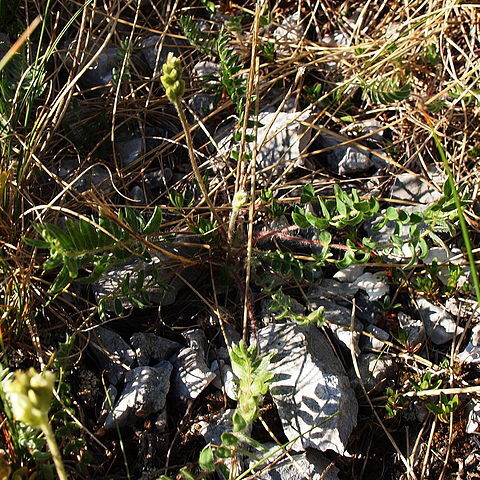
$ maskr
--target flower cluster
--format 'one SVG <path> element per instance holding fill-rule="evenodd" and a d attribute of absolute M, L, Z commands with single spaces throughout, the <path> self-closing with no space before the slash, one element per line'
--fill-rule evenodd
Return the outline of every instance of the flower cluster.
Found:
<path fill-rule="evenodd" d="M 182 69 L 180 59 L 174 56 L 171 51 L 168 55 L 167 60 L 163 65 L 163 74 L 161 77 L 161 81 L 166 91 L 167 98 L 173 103 L 177 102 L 182 98 L 185 88 L 185 81 L 181 79 L 182 73 Z"/>
<path fill-rule="evenodd" d="M 32 367 L 27 372 L 19 371 L 15 372 L 16 378 L 10 384 L 6 385 L 6 390 L 9 395 L 11 406 L 16 420 L 23 422 L 34 427 L 40 428 L 44 423 L 48 421 L 47 417 L 53 396 L 53 392 L 55 381 L 55 376 L 51 371 L 46 371 L 39 373 Z"/>

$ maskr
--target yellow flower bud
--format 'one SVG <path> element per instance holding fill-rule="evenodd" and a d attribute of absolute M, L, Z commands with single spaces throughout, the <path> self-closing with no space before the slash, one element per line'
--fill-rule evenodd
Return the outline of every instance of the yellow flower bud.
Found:
<path fill-rule="evenodd" d="M 173 103 L 177 102 L 182 98 L 185 88 L 185 82 L 181 79 L 182 73 L 182 69 L 180 59 L 174 56 L 172 52 L 168 53 L 167 61 L 162 65 L 163 74 L 160 79 L 166 91 L 167 98 Z"/>
<path fill-rule="evenodd" d="M 7 384 L 5 389 L 9 397 L 10 402 L 15 419 L 23 422 L 34 427 L 41 427 L 48 419 L 47 417 L 53 396 L 53 392 L 55 381 L 55 376 L 52 372 L 46 371 L 39 373 L 32 367 L 27 372 L 19 371 L 16 372 L 16 378 L 9 384 Z"/>
<path fill-rule="evenodd" d="M 239 190 L 239 191 L 235 193 L 232 203 L 232 207 L 234 211 L 237 211 L 241 209 L 246 202 L 248 197 L 246 192 L 243 190 Z"/>

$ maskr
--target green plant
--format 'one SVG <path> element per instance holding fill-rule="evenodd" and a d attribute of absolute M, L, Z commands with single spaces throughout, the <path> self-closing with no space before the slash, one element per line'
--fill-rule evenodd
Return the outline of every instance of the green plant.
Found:
<path fill-rule="evenodd" d="M 6 391 L 10 407 L 16 420 L 24 423 L 34 428 L 41 429 L 44 435 L 51 453 L 60 480 L 68 480 L 59 449 L 48 417 L 48 413 L 53 397 L 53 392 L 55 381 L 55 376 L 52 372 L 44 371 L 41 373 L 36 372 L 34 368 L 30 368 L 27 372 L 17 371 L 15 374 L 15 379 L 3 385 L 4 390 Z"/>
<path fill-rule="evenodd" d="M 436 376 L 430 372 L 425 372 L 421 377 L 418 382 L 411 378 L 410 382 L 414 388 L 417 392 L 425 390 L 434 390 L 440 388 L 442 382 L 442 378 L 433 378 Z"/>
<path fill-rule="evenodd" d="M 450 414 L 454 412 L 458 408 L 459 402 L 458 395 L 453 395 L 450 399 L 445 393 L 441 392 L 439 402 L 437 405 L 430 403 L 429 402 L 426 406 L 429 411 L 435 414 L 440 421 L 444 423 L 448 423 Z"/>
<path fill-rule="evenodd" d="M 387 402 L 385 406 L 386 414 L 386 418 L 392 418 L 396 416 L 398 412 L 402 411 L 407 408 L 409 404 L 409 400 L 405 397 L 399 392 L 389 387 L 386 391 L 387 398 Z"/>
<path fill-rule="evenodd" d="M 49 249 L 50 255 L 43 265 L 45 271 L 61 267 L 60 271 L 50 289 L 50 293 L 58 293 L 70 283 L 79 277 L 81 268 L 86 270 L 90 273 L 78 280 L 84 283 L 89 283 L 95 281 L 109 268 L 116 264 L 122 263 L 136 255 L 147 261 L 151 258 L 144 243 L 140 241 L 141 236 L 157 234 L 162 221 L 162 210 L 156 207 L 148 222 L 137 210 L 126 207 L 120 210 L 117 219 L 113 220 L 101 214 L 96 220 L 84 217 L 77 221 L 66 219 L 66 232 L 52 223 L 34 224 L 34 228 L 38 232 L 42 239 L 25 238 L 25 243 L 38 248 Z"/>
<path fill-rule="evenodd" d="M 182 468 L 179 472 L 185 480 L 192 480 L 203 477 L 218 470 L 224 478 L 234 479 L 237 475 L 238 464 L 235 460 L 238 455 L 253 455 L 242 446 L 246 444 L 255 449 L 264 452 L 265 447 L 249 436 L 250 425 L 257 418 L 264 396 L 267 392 L 274 374 L 269 371 L 270 361 L 276 352 L 260 355 L 256 344 L 248 346 L 242 339 L 237 345 L 233 345 L 229 351 L 232 369 L 238 380 L 238 400 L 237 407 L 232 416 L 232 430 L 221 433 L 221 445 L 208 445 L 199 453 L 199 464 L 200 472 L 197 476 L 193 474 L 186 468 Z M 163 476 L 162 480 L 172 480 L 171 477 Z"/>

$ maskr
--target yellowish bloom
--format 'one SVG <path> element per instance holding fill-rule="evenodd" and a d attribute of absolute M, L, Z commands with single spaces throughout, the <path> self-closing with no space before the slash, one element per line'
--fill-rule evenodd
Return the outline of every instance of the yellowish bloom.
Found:
<path fill-rule="evenodd" d="M 15 419 L 25 423 L 34 427 L 40 428 L 46 422 L 48 422 L 48 413 L 53 396 L 53 392 L 55 381 L 55 376 L 51 371 L 46 371 L 39 373 L 32 367 L 26 372 L 18 370 L 15 374 L 16 378 L 9 384 L 7 384 L 5 389 L 9 397 L 10 402 Z"/>
<path fill-rule="evenodd" d="M 163 74 L 160 79 L 166 91 L 167 98 L 173 103 L 177 102 L 182 98 L 185 88 L 185 81 L 181 79 L 182 73 L 181 60 L 174 56 L 172 52 L 168 53 L 167 61 L 162 65 Z"/>

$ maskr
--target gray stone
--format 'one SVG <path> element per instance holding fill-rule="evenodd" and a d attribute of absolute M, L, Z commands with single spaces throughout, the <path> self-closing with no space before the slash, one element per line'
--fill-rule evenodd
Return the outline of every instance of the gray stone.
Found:
<path fill-rule="evenodd" d="M 315 299 L 322 300 L 328 300 L 336 302 L 340 305 L 350 307 L 352 304 L 353 299 L 359 288 L 357 285 L 349 283 L 341 283 L 335 280 L 327 279 L 323 279 L 318 282 L 315 282 L 309 289 L 307 297 L 308 296 L 309 301 L 314 301 Z"/>
<path fill-rule="evenodd" d="M 289 457 L 284 456 L 281 460 L 282 451 L 277 452 L 278 448 L 276 445 L 272 445 L 267 454 L 271 454 L 266 463 L 259 466 L 255 469 L 256 474 L 254 478 L 264 480 L 338 480 L 338 470 L 333 463 L 318 451 L 313 449 L 307 449 L 305 453 L 294 454 Z M 250 467 L 255 465 L 256 461 L 250 460 Z"/>
<path fill-rule="evenodd" d="M 118 265 L 105 272 L 92 286 L 97 303 L 102 300 L 107 311 L 114 311 L 114 299 L 120 300 L 124 308 L 132 307 L 131 301 L 122 293 L 122 285 L 126 277 L 130 275 L 130 284 L 134 285 L 141 270 L 145 271 L 145 277 L 143 285 L 143 290 L 148 296 L 151 303 L 161 305 L 169 305 L 174 303 L 179 289 L 183 286 L 183 282 L 172 272 L 172 267 L 179 262 L 163 252 L 156 252 L 151 254 L 151 258 L 148 262 L 138 259 L 133 259 L 122 265 Z M 179 244 L 182 239 L 178 238 L 174 244 L 161 245 L 164 249 L 175 255 L 190 258 L 194 255 L 196 250 L 190 247 L 184 247 Z M 197 271 L 193 269 L 188 269 L 190 281 L 197 276 Z"/>
<path fill-rule="evenodd" d="M 425 258 L 422 259 L 423 263 L 430 266 L 436 258 L 439 267 L 438 272 L 438 277 L 443 284 L 447 285 L 450 278 L 450 272 L 448 266 L 449 263 L 456 265 L 462 264 L 464 260 L 461 250 L 457 248 L 453 248 L 452 250 L 436 247 L 431 247 Z M 456 284 L 460 287 L 468 281 L 469 271 L 469 267 L 465 265 L 461 267 L 462 273 Z"/>
<path fill-rule="evenodd" d="M 107 430 L 113 428 L 116 424 L 121 427 L 134 423 L 136 417 L 142 418 L 158 412 L 164 408 L 166 403 L 166 399 L 170 386 L 170 375 L 172 370 L 172 366 L 168 361 L 163 361 L 162 364 L 155 368 L 151 367 L 138 367 L 128 372 L 125 379 L 125 387 L 114 407 L 113 411 L 109 414 L 103 427 Z"/>
<path fill-rule="evenodd" d="M 328 300 L 319 299 L 312 296 L 313 297 L 309 297 L 309 307 L 312 311 L 322 307 L 324 308 L 324 315 L 333 334 L 347 349 L 351 349 L 352 341 L 356 353 L 358 354 L 359 350 L 358 346 L 363 326 L 358 320 L 354 322 L 355 330 L 351 331 L 351 311 L 352 310 Z"/>
<path fill-rule="evenodd" d="M 116 385 L 130 368 L 135 360 L 135 355 L 133 351 L 120 335 L 113 331 L 102 327 L 97 327 L 92 333 L 92 338 L 89 346 L 99 365 L 105 372 L 105 376 L 109 383 Z"/>
<path fill-rule="evenodd" d="M 115 147 L 117 159 L 122 166 L 128 166 L 137 161 L 144 155 L 144 140 L 140 137 L 135 137 L 128 139 L 115 142 Z"/>
<path fill-rule="evenodd" d="M 232 419 L 235 409 L 229 409 L 210 417 L 208 422 L 206 421 L 199 422 L 200 432 L 207 444 L 221 445 L 221 434 L 227 431 L 232 431 Z"/>
<path fill-rule="evenodd" d="M 390 358 L 383 355 L 372 353 L 365 354 L 358 355 L 358 366 L 362 380 L 367 391 L 380 388 L 380 382 L 394 375 L 396 368 L 394 361 Z"/>
<path fill-rule="evenodd" d="M 164 433 L 167 431 L 168 425 L 168 419 L 166 410 L 165 409 L 160 411 L 156 417 L 154 424 L 155 429 L 160 433 Z"/>
<path fill-rule="evenodd" d="M 464 327 L 457 326 L 452 316 L 441 307 L 435 305 L 423 298 L 417 298 L 416 300 L 421 316 L 423 320 L 428 338 L 436 345 L 441 345 L 451 340 L 456 336 L 461 334 L 464 330 Z"/>
<path fill-rule="evenodd" d="M 146 366 L 152 363 L 156 363 L 160 360 L 165 360 L 169 358 L 181 348 L 180 344 L 174 341 L 169 340 L 151 333 L 143 333 L 139 332 L 132 335 L 130 339 L 130 343 L 135 350 L 136 355 L 139 366 Z"/>
<path fill-rule="evenodd" d="M 466 432 L 470 434 L 475 433 L 478 429 L 480 425 L 480 403 L 474 397 L 467 407 L 468 417 L 466 429 Z"/>
<path fill-rule="evenodd" d="M 230 366 L 224 360 L 220 359 L 219 361 L 215 360 L 211 363 L 210 369 L 216 376 L 215 380 L 212 383 L 215 387 L 224 392 L 230 399 L 234 400 L 238 400 L 237 385 L 235 379 L 236 378 Z"/>
<path fill-rule="evenodd" d="M 287 57 L 293 54 L 299 47 L 305 32 L 300 15 L 298 11 L 283 20 L 279 27 L 276 28 L 273 33 L 273 37 L 275 41 L 275 45 L 276 55 L 280 57 Z"/>
<path fill-rule="evenodd" d="M 431 204 L 440 198 L 441 194 L 426 183 L 422 181 L 420 176 L 408 173 L 402 173 L 396 177 L 395 181 L 391 189 L 391 199 L 403 200 L 405 201 L 426 204 Z"/>
<path fill-rule="evenodd" d="M 342 146 L 336 146 L 350 139 L 347 138 L 343 139 L 339 139 L 331 135 L 326 134 L 322 134 L 320 138 L 321 142 L 323 148 L 335 147 L 325 152 L 326 159 L 329 166 L 335 171 L 342 175 L 346 175 L 364 172 L 373 166 L 373 163 L 367 150 L 364 150 L 351 144 Z"/>
<path fill-rule="evenodd" d="M 172 388 L 173 393 L 176 398 L 189 399 L 196 399 L 208 385 L 215 379 L 216 375 L 210 371 L 205 361 L 205 351 L 189 347 L 181 350 L 176 359 L 174 365 L 175 371 Z"/>
<path fill-rule="evenodd" d="M 193 349 L 198 351 L 204 358 L 207 357 L 205 353 L 207 349 L 207 339 L 205 333 L 203 329 L 188 329 L 190 330 L 185 330 L 182 334 L 187 341 L 189 346 Z"/>
<path fill-rule="evenodd" d="M 371 334 L 377 338 L 371 338 L 373 337 L 363 335 L 361 341 L 361 346 L 362 350 L 372 350 L 381 351 L 385 347 L 385 343 L 381 340 L 389 340 L 389 334 L 385 331 L 378 327 L 374 325 L 370 324 L 365 327 L 365 331 Z"/>
<path fill-rule="evenodd" d="M 207 115 L 215 110 L 216 104 L 216 100 L 215 95 L 204 92 L 194 93 L 188 102 L 189 106 L 196 115 L 201 118 Z"/>
<path fill-rule="evenodd" d="M 94 166 L 84 163 L 80 164 L 77 159 L 69 158 L 64 158 L 61 161 L 56 173 L 65 182 L 70 183 L 74 181 L 73 186 L 76 189 L 81 193 L 93 188 L 96 188 L 105 193 L 112 191 L 112 187 L 109 174 L 106 168 L 100 165 L 94 165 Z"/>
<path fill-rule="evenodd" d="M 480 325 L 477 325 L 472 328 L 470 340 L 468 344 L 462 352 L 457 355 L 457 359 L 462 362 L 464 362 L 476 365 L 480 364 Z"/>
<path fill-rule="evenodd" d="M 259 184 L 264 185 L 283 174 L 288 167 L 288 171 L 305 165 L 303 156 L 311 139 L 311 129 L 301 122 L 308 122 L 313 114 L 309 111 L 291 113 L 283 112 L 272 113 L 268 112 L 261 112 L 258 117 L 258 121 L 263 125 L 257 129 L 257 138 L 256 167 Z M 232 141 L 232 129 L 228 129 L 224 135 L 217 140 L 219 147 L 219 155 L 225 156 L 230 154 Z M 248 129 L 247 134 L 254 134 L 254 129 Z"/>
<path fill-rule="evenodd" d="M 214 62 L 210 61 L 201 61 L 196 63 L 192 69 L 192 77 L 201 81 L 204 80 L 208 80 L 209 77 L 214 76 L 218 76 L 220 72 L 220 68 L 218 64 Z"/>
<path fill-rule="evenodd" d="M 147 204 L 147 200 L 144 189 L 140 186 L 139 185 L 135 185 L 130 189 L 129 196 L 131 200 L 132 200 L 135 205 L 145 205 Z"/>
<path fill-rule="evenodd" d="M 422 343 L 425 338 L 425 328 L 422 320 L 418 320 L 414 319 L 408 315 L 403 312 L 399 312 L 397 316 L 400 328 L 404 331 L 404 337 L 408 346 L 412 347 Z"/>
<path fill-rule="evenodd" d="M 377 300 L 381 298 L 389 292 L 389 287 L 386 283 L 384 275 L 377 273 L 373 273 L 367 272 L 362 275 L 355 280 L 354 285 L 363 290 L 368 294 L 369 300 L 373 301 Z"/>
<path fill-rule="evenodd" d="M 182 39 L 169 36 L 165 36 L 162 43 L 162 37 L 157 35 L 152 35 L 141 40 L 139 46 L 144 57 L 150 69 L 155 72 L 161 72 L 162 65 L 166 62 L 169 52 L 173 53 L 175 56 L 180 57 L 182 53 L 180 46 L 185 45 L 185 41 Z"/>
<path fill-rule="evenodd" d="M 270 391 L 278 410 L 285 434 L 291 440 L 296 439 L 291 446 L 296 450 L 303 450 L 308 447 L 324 450 L 331 449 L 342 454 L 349 437 L 357 421 L 358 404 L 342 366 L 323 333 L 314 326 L 301 327 L 295 324 L 285 323 L 268 326 L 258 331 L 258 335 L 260 347 L 263 352 L 277 351 L 276 355 L 272 358 L 270 371 L 274 373 Z"/>
<path fill-rule="evenodd" d="M 333 278 L 338 281 L 344 283 L 349 283 L 354 282 L 357 278 L 363 274 L 364 270 L 364 266 L 360 264 L 356 264 L 354 263 L 344 269 L 340 270 L 333 275 Z"/>
<path fill-rule="evenodd" d="M 79 82 L 84 88 L 91 88 L 108 84 L 113 79 L 113 71 L 117 64 L 118 60 L 119 49 L 115 47 L 108 47 L 103 50 L 90 67 L 82 76 Z M 83 50 L 90 53 L 86 54 L 90 57 L 85 60 L 86 61 L 94 55 L 94 51 L 99 51 L 96 49 L 93 51 L 86 49 Z"/>

